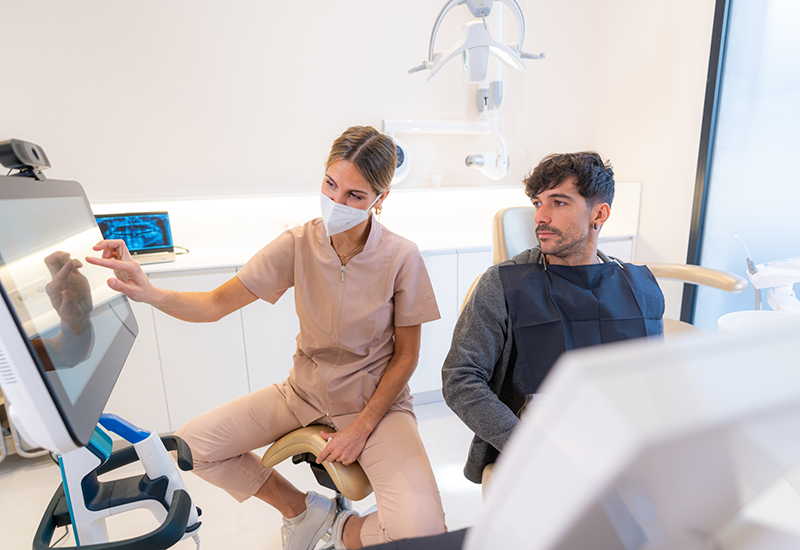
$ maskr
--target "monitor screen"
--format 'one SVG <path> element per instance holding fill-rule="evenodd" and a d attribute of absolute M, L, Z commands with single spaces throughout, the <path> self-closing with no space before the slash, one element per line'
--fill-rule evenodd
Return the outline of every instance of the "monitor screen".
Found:
<path fill-rule="evenodd" d="M 105 214 L 96 216 L 97 223 L 105 239 L 120 239 L 125 241 L 130 252 L 135 255 L 140 254 L 167 252 L 173 251 L 173 245 L 168 212 L 149 212 L 145 213 Z"/>
<path fill-rule="evenodd" d="M 108 287 L 109 270 L 87 264 L 84 257 L 98 254 L 91 249 L 102 237 L 81 186 L 75 182 L 47 180 L 41 181 L 17 177 L 0 177 L 0 280 L 5 318 L 0 335 L 9 360 L 14 364 L 17 384 L 35 385 L 41 380 L 60 418 L 43 420 L 44 425 L 61 422 L 76 446 L 87 443 L 102 412 L 139 329 L 126 298 Z M 28 443 L 40 445 L 45 438 L 38 438 L 29 428 L 37 423 L 19 417 L 21 433 L 37 440 Z M 14 400 L 15 391 L 3 380 L 4 392 L 19 414 L 25 399 Z M 25 347 L 14 346 L 14 339 L 21 339 Z M 26 351 L 13 354 L 12 349 Z"/>

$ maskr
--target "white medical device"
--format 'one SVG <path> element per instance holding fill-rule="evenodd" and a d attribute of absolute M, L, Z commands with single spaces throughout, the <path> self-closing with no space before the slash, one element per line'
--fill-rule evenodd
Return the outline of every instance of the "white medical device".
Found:
<path fill-rule="evenodd" d="M 800 304 L 793 290 L 793 285 L 800 281 L 800 257 L 785 259 L 756 265 L 752 262 L 750 251 L 739 236 L 734 235 L 744 247 L 747 252 L 747 274 L 755 290 L 755 309 L 761 309 L 762 305 L 761 296 L 761 290 L 768 289 L 767 298 L 768 303 L 773 310 L 800 315 Z"/>
<path fill-rule="evenodd" d="M 496 0 L 511 11 L 516 22 L 518 34 L 516 42 L 507 44 L 501 42 L 503 28 L 501 10 L 494 5 L 494 0 L 449 0 L 441 10 L 434 24 L 430 39 L 427 60 L 409 70 L 410 74 L 430 69 L 429 80 L 449 61 L 460 56 L 468 82 L 479 84 L 477 92 L 477 106 L 481 119 L 473 122 L 448 121 L 386 120 L 382 121 L 383 131 L 393 137 L 397 133 L 416 133 L 493 135 L 499 143 L 499 148 L 467 155 L 465 159 L 465 166 L 476 169 L 489 179 L 500 180 L 508 174 L 508 150 L 506 142 L 498 130 L 498 111 L 503 99 L 501 64 L 496 62 L 490 76 L 490 57 L 495 57 L 503 64 L 519 70 L 526 69 L 522 59 L 544 59 L 544 52 L 537 55 L 527 53 L 522 50 L 525 34 L 525 21 L 520 7 L 516 0 Z M 446 15 L 457 5 L 465 5 L 476 19 L 463 25 L 460 39 L 444 52 L 434 52 L 438 31 Z"/>
<path fill-rule="evenodd" d="M 522 59 L 543 59 L 545 54 L 530 54 L 522 51 L 525 33 L 525 23 L 521 9 L 516 0 L 496 0 L 508 7 L 514 16 L 518 30 L 518 37 L 516 42 L 508 45 L 501 43 L 493 37 L 486 19 L 491 14 L 494 0 L 449 0 L 441 10 L 434 24 L 430 40 L 427 60 L 409 70 L 409 75 L 424 70 L 430 70 L 429 81 L 447 62 L 460 55 L 468 83 L 479 83 L 487 79 L 490 54 L 508 66 L 520 70 L 526 69 Z M 463 25 L 460 39 L 444 52 L 435 52 L 435 43 L 439 28 L 444 18 L 456 5 L 465 5 L 477 20 L 468 22 Z"/>
<path fill-rule="evenodd" d="M 758 293 L 763 289 L 768 289 L 767 299 L 768 303 L 773 310 L 796 314 L 800 315 L 800 302 L 796 297 L 792 286 L 800 280 L 800 257 L 757 264 L 753 273 L 748 272 L 748 277 Z"/>
<path fill-rule="evenodd" d="M 410 160 L 408 148 L 402 141 L 392 136 L 396 147 L 397 163 L 394 175 L 391 183 L 393 186 L 403 181 L 407 176 L 409 172 L 411 163 Z"/>
<path fill-rule="evenodd" d="M 658 341 L 632 341 L 569 352 L 559 360 L 542 386 L 542 396 L 526 413 L 494 468 L 479 523 L 468 533 L 464 549 L 523 548 L 534 550 L 564 550 L 583 547 L 610 550 L 747 550 L 800 547 L 800 535 L 783 533 L 738 512 L 800 460 L 800 377 L 800 340 L 791 329 L 740 335 L 720 335 Z M 789 489 L 789 496 L 797 501 L 786 510 L 797 511 L 800 498 Z M 789 476 L 786 481 L 796 492 L 800 485 Z"/>
<path fill-rule="evenodd" d="M 104 415 L 101 424 L 134 445 L 112 454 L 110 436 L 97 424 L 139 330 L 127 298 L 107 287 L 108 270 L 86 263 L 84 257 L 97 254 L 91 248 L 103 239 L 81 185 L 76 182 L 49 180 L 23 169 L 24 177 L 0 177 L 0 385 L 7 401 L 9 416 L 25 442 L 54 452 L 61 467 L 63 483 L 54 496 L 33 543 L 36 550 L 47 549 L 55 527 L 72 523 L 78 545 L 106 543 L 102 548 L 166 548 L 188 536 L 197 537 L 198 514 L 165 445 L 178 452 L 181 468 L 192 469 L 190 449 L 176 437 L 163 440 L 118 418 Z M 163 524 L 149 535 L 110 544 L 104 521 L 107 516 L 140 507 L 150 509 Z M 146 475 L 100 482 L 97 476 L 138 458 L 144 463 Z"/>

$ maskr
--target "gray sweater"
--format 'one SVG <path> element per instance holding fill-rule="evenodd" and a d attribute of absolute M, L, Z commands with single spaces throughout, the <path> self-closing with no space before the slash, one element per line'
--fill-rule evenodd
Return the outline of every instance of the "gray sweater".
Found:
<path fill-rule="evenodd" d="M 455 328 L 451 347 L 442 369 L 443 392 L 446 403 L 476 435 L 472 442 L 464 472 L 467 479 L 480 484 L 483 467 L 495 459 L 499 451 L 503 448 L 519 421 L 517 414 L 501 401 L 498 396 L 512 358 L 513 342 L 510 316 L 508 312 L 499 270 L 499 266 L 530 263 L 538 263 L 541 259 L 541 251 L 537 247 L 521 253 L 510 260 L 491 267 L 483 274 L 461 314 Z M 598 257 L 605 263 L 611 260 L 599 250 Z"/>

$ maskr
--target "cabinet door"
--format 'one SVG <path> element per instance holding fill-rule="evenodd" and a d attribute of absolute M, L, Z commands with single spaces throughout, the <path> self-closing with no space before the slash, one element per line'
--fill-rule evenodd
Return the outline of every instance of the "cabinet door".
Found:
<path fill-rule="evenodd" d="M 628 237 L 626 238 L 610 238 L 607 240 L 600 238 L 598 245 L 598 249 L 605 253 L 606 255 L 615 257 L 624 262 L 631 262 L 633 259 L 633 237 Z"/>
<path fill-rule="evenodd" d="M 160 433 L 168 433 L 174 429 L 169 420 L 167 404 L 152 307 L 148 305 L 129 301 L 139 328 L 138 334 L 132 348 L 106 406 L 104 412 L 116 414 L 143 429 Z M 119 439 L 116 435 L 112 434 L 115 439 Z"/>
<path fill-rule="evenodd" d="M 441 368 L 449 350 L 458 310 L 457 297 L 457 254 L 422 255 L 432 283 L 441 317 L 439 320 L 423 324 L 419 362 L 416 370 L 409 383 L 413 394 L 441 390 Z"/>
<path fill-rule="evenodd" d="M 457 301 L 459 313 L 467 292 L 477 277 L 483 274 L 492 264 L 492 250 L 488 250 L 472 252 L 458 252 L 458 296 Z"/>
<path fill-rule="evenodd" d="M 242 309 L 245 348 L 249 375 L 250 391 L 255 391 L 286 379 L 292 364 L 292 358 L 296 350 L 296 337 L 300 329 L 294 302 L 294 290 L 290 289 L 273 305 L 262 300 L 258 300 Z"/>
<path fill-rule="evenodd" d="M 241 312 L 237 311 L 215 323 L 189 323 L 175 319 L 158 310 L 153 310 L 171 425 L 176 430 L 188 420 L 212 408 L 248 393 L 249 389 L 245 355 Z M 161 276 L 152 276 L 153 283 L 162 288 L 183 291 L 208 291 L 218 287 L 235 275 L 235 269 L 228 269 Z"/>

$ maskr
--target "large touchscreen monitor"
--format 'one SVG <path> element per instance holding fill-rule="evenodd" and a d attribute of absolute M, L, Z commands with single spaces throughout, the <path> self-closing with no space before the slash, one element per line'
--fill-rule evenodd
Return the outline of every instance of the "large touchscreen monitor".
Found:
<path fill-rule="evenodd" d="M 91 248 L 103 238 L 82 188 L 77 182 L 11 177 L 0 177 L 0 371 L 0 384 L 9 403 L 12 421 L 29 444 L 63 452 L 85 445 L 89 441 L 139 329 L 126 298 L 108 287 L 106 281 L 112 275 L 108 270 L 87 264 L 84 257 L 97 254 Z"/>

